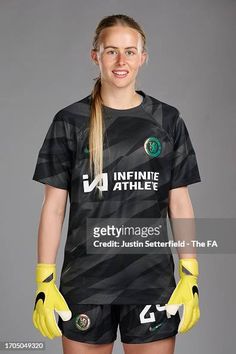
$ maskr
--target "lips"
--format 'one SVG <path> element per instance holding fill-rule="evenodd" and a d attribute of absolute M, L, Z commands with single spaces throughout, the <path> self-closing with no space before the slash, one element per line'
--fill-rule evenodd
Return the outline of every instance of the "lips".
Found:
<path fill-rule="evenodd" d="M 126 70 L 114 70 L 112 71 L 116 78 L 117 77 L 122 78 L 127 76 L 128 75 L 128 71 Z"/>

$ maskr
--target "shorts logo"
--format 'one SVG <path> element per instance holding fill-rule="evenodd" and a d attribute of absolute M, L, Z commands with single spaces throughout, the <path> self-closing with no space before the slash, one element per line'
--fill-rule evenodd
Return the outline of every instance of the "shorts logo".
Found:
<path fill-rule="evenodd" d="M 146 305 L 142 310 L 139 315 L 141 324 L 146 323 L 154 322 L 157 323 L 157 321 L 155 318 L 155 314 L 152 310 L 151 312 L 149 311 L 152 305 Z M 167 319 L 165 319 L 162 322 L 152 326 L 151 324 L 148 328 L 148 329 L 151 333 L 152 332 L 156 330 L 160 327 L 161 327 L 163 323 L 165 323 Z M 165 306 L 162 306 L 158 304 L 155 305 L 157 311 L 160 312 L 161 312 L 165 311 Z M 145 316 L 148 315 L 150 316 Z"/>
<path fill-rule="evenodd" d="M 89 149 L 87 145 L 84 149 L 84 153 L 87 155 L 89 155 Z"/>
<path fill-rule="evenodd" d="M 84 314 L 80 314 L 76 317 L 75 322 L 76 326 L 79 330 L 83 331 L 87 330 L 90 326 L 91 322 L 89 317 L 87 316 L 89 315 Z"/>
<path fill-rule="evenodd" d="M 152 327 L 150 324 L 149 331 L 152 332 L 159 328 L 162 324 L 163 323 L 161 323 L 157 325 Z"/>
<path fill-rule="evenodd" d="M 161 151 L 161 143 L 159 139 L 153 136 L 150 137 L 145 140 L 144 144 L 144 148 L 147 154 L 152 157 L 158 157 L 160 155 Z"/>

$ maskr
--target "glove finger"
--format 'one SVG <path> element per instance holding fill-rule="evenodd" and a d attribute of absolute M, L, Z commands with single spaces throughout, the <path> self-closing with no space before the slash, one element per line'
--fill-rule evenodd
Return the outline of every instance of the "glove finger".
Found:
<path fill-rule="evenodd" d="M 172 294 L 168 302 L 168 306 L 170 303 L 170 305 L 175 304 L 181 304 L 183 302 L 182 299 L 182 295 L 181 295 L 178 287 L 178 285 Z"/>
<path fill-rule="evenodd" d="M 41 319 L 42 316 L 44 316 L 45 308 L 44 310 L 44 305 L 42 301 L 38 301 L 37 305 L 36 306 L 36 322 L 39 330 L 44 337 L 46 337 L 46 336 L 43 325 Z"/>
<path fill-rule="evenodd" d="M 41 333 L 45 338 L 46 336 L 46 335 L 42 326 L 40 317 L 42 316 L 39 314 L 37 314 L 37 322 L 38 328 Z"/>
<path fill-rule="evenodd" d="M 55 309 L 55 310 L 62 319 L 63 321 L 67 321 L 71 319 L 72 315 L 72 314 L 70 310 L 66 301 L 62 295 L 59 291 L 60 290 L 56 289 L 58 295 L 55 299 L 55 305 L 54 303 Z"/>
<path fill-rule="evenodd" d="M 37 323 L 36 320 L 36 310 L 34 310 L 32 316 L 32 321 L 35 328 L 38 329 Z"/>
<path fill-rule="evenodd" d="M 193 317 L 189 325 L 188 329 L 190 329 L 195 326 L 198 320 L 197 315 L 197 309 L 194 309 L 193 312 Z"/>
<path fill-rule="evenodd" d="M 39 320 L 39 315 L 38 311 L 36 311 L 35 320 L 35 321 L 37 325 L 37 329 L 41 332 L 41 330 Z"/>
<path fill-rule="evenodd" d="M 55 310 L 62 319 L 63 321 L 67 321 L 71 319 L 72 315 L 72 314 L 70 310 L 68 311 L 58 311 L 56 308 Z"/>
<path fill-rule="evenodd" d="M 54 337 L 52 333 L 51 334 L 47 327 L 46 323 L 45 318 L 44 316 L 40 316 L 39 319 L 40 319 L 41 329 L 42 327 L 45 334 L 49 339 L 53 339 Z"/>
<path fill-rule="evenodd" d="M 193 301 L 189 301 L 191 302 L 184 304 L 183 309 L 183 313 L 182 318 L 179 325 L 178 330 L 180 333 L 184 333 L 188 331 L 189 324 L 190 324 L 192 319 L 193 313 Z"/>
<path fill-rule="evenodd" d="M 59 314 L 61 318 L 65 321 L 69 320 L 71 318 L 72 314 L 70 310 L 66 301 L 62 295 L 59 291 L 60 290 L 56 289 L 58 295 L 55 299 L 54 308 L 55 306 L 55 311 Z"/>
<path fill-rule="evenodd" d="M 199 300 L 199 298 L 197 294 L 194 294 L 194 301 L 193 299 L 194 303 L 194 307 L 196 322 L 199 320 L 200 316 Z"/>
<path fill-rule="evenodd" d="M 185 305 L 183 305 L 183 311 L 181 319 L 178 327 L 178 332 L 180 333 L 184 333 L 182 332 L 183 330 L 183 326 L 185 318 Z"/>
<path fill-rule="evenodd" d="M 201 308 L 197 307 L 196 312 L 197 322 L 200 318 L 200 309 Z"/>
<path fill-rule="evenodd" d="M 54 312 L 54 311 L 49 310 L 51 311 L 47 311 L 47 315 L 45 316 L 45 320 L 47 327 L 50 332 L 51 333 L 55 336 L 61 336 L 62 334 L 60 329 L 57 324 Z"/>
<path fill-rule="evenodd" d="M 50 330 L 48 330 L 45 320 L 46 310 L 45 312 L 45 307 L 42 301 L 39 301 L 37 304 L 37 309 L 36 313 L 37 313 L 36 317 L 37 323 L 38 328 L 43 336 L 46 337 L 52 337 L 52 333 L 50 333 Z"/>
<path fill-rule="evenodd" d="M 178 310 L 181 305 L 182 304 L 169 304 L 169 303 L 165 305 L 167 316 L 168 317 L 170 315 L 174 315 L 176 314 Z"/>
<path fill-rule="evenodd" d="M 197 323 L 200 318 L 200 309 L 198 305 L 199 304 L 199 300 L 197 295 L 194 296 L 196 296 L 194 309 L 193 310 L 193 321 L 191 322 L 191 326 L 193 326 Z"/>
<path fill-rule="evenodd" d="M 48 331 L 46 327 L 44 316 L 42 315 L 43 314 L 39 315 L 39 318 L 40 326 L 43 332 L 45 337 L 48 337 Z M 50 337 L 50 334 L 49 335 Z"/>

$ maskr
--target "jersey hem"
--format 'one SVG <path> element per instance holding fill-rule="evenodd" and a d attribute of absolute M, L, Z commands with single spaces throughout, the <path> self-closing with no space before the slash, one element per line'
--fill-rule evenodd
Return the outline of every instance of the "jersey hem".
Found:
<path fill-rule="evenodd" d="M 174 184 L 169 187 L 169 190 L 180 187 L 184 186 L 189 185 L 203 181 L 200 179 L 202 178 L 197 177 L 194 179 L 188 180 L 184 180 L 178 183 Z"/>
<path fill-rule="evenodd" d="M 165 305 L 168 301 L 175 288 L 175 286 L 171 287 L 165 288 L 158 288 L 146 289 L 142 291 L 139 289 L 125 290 L 127 289 L 112 289 L 112 293 L 108 293 L 102 289 L 84 289 L 78 290 L 74 293 L 69 295 L 64 294 L 62 290 L 60 289 L 61 292 L 68 304 L 72 303 L 83 304 L 103 304 L 126 305 L 151 304 L 155 304 Z"/>
<path fill-rule="evenodd" d="M 69 190 L 67 186 L 63 185 L 49 181 L 45 181 L 45 180 L 34 177 L 33 176 L 32 180 L 36 181 L 45 185 L 47 184 L 48 185 L 52 186 L 56 188 L 67 190 Z"/>

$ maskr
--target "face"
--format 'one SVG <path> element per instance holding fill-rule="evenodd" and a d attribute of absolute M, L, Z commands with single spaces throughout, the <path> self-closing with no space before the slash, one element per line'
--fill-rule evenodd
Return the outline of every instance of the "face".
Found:
<path fill-rule="evenodd" d="M 147 53 L 142 51 L 142 39 L 139 32 L 129 27 L 119 26 L 113 26 L 115 27 L 110 27 L 103 30 L 100 35 L 100 44 L 97 52 L 93 50 L 91 52 L 91 58 L 100 67 L 101 78 L 102 82 L 117 87 L 125 87 L 133 84 L 140 68 L 146 59 Z M 126 72 L 123 75 L 113 72 L 117 70 Z"/>

